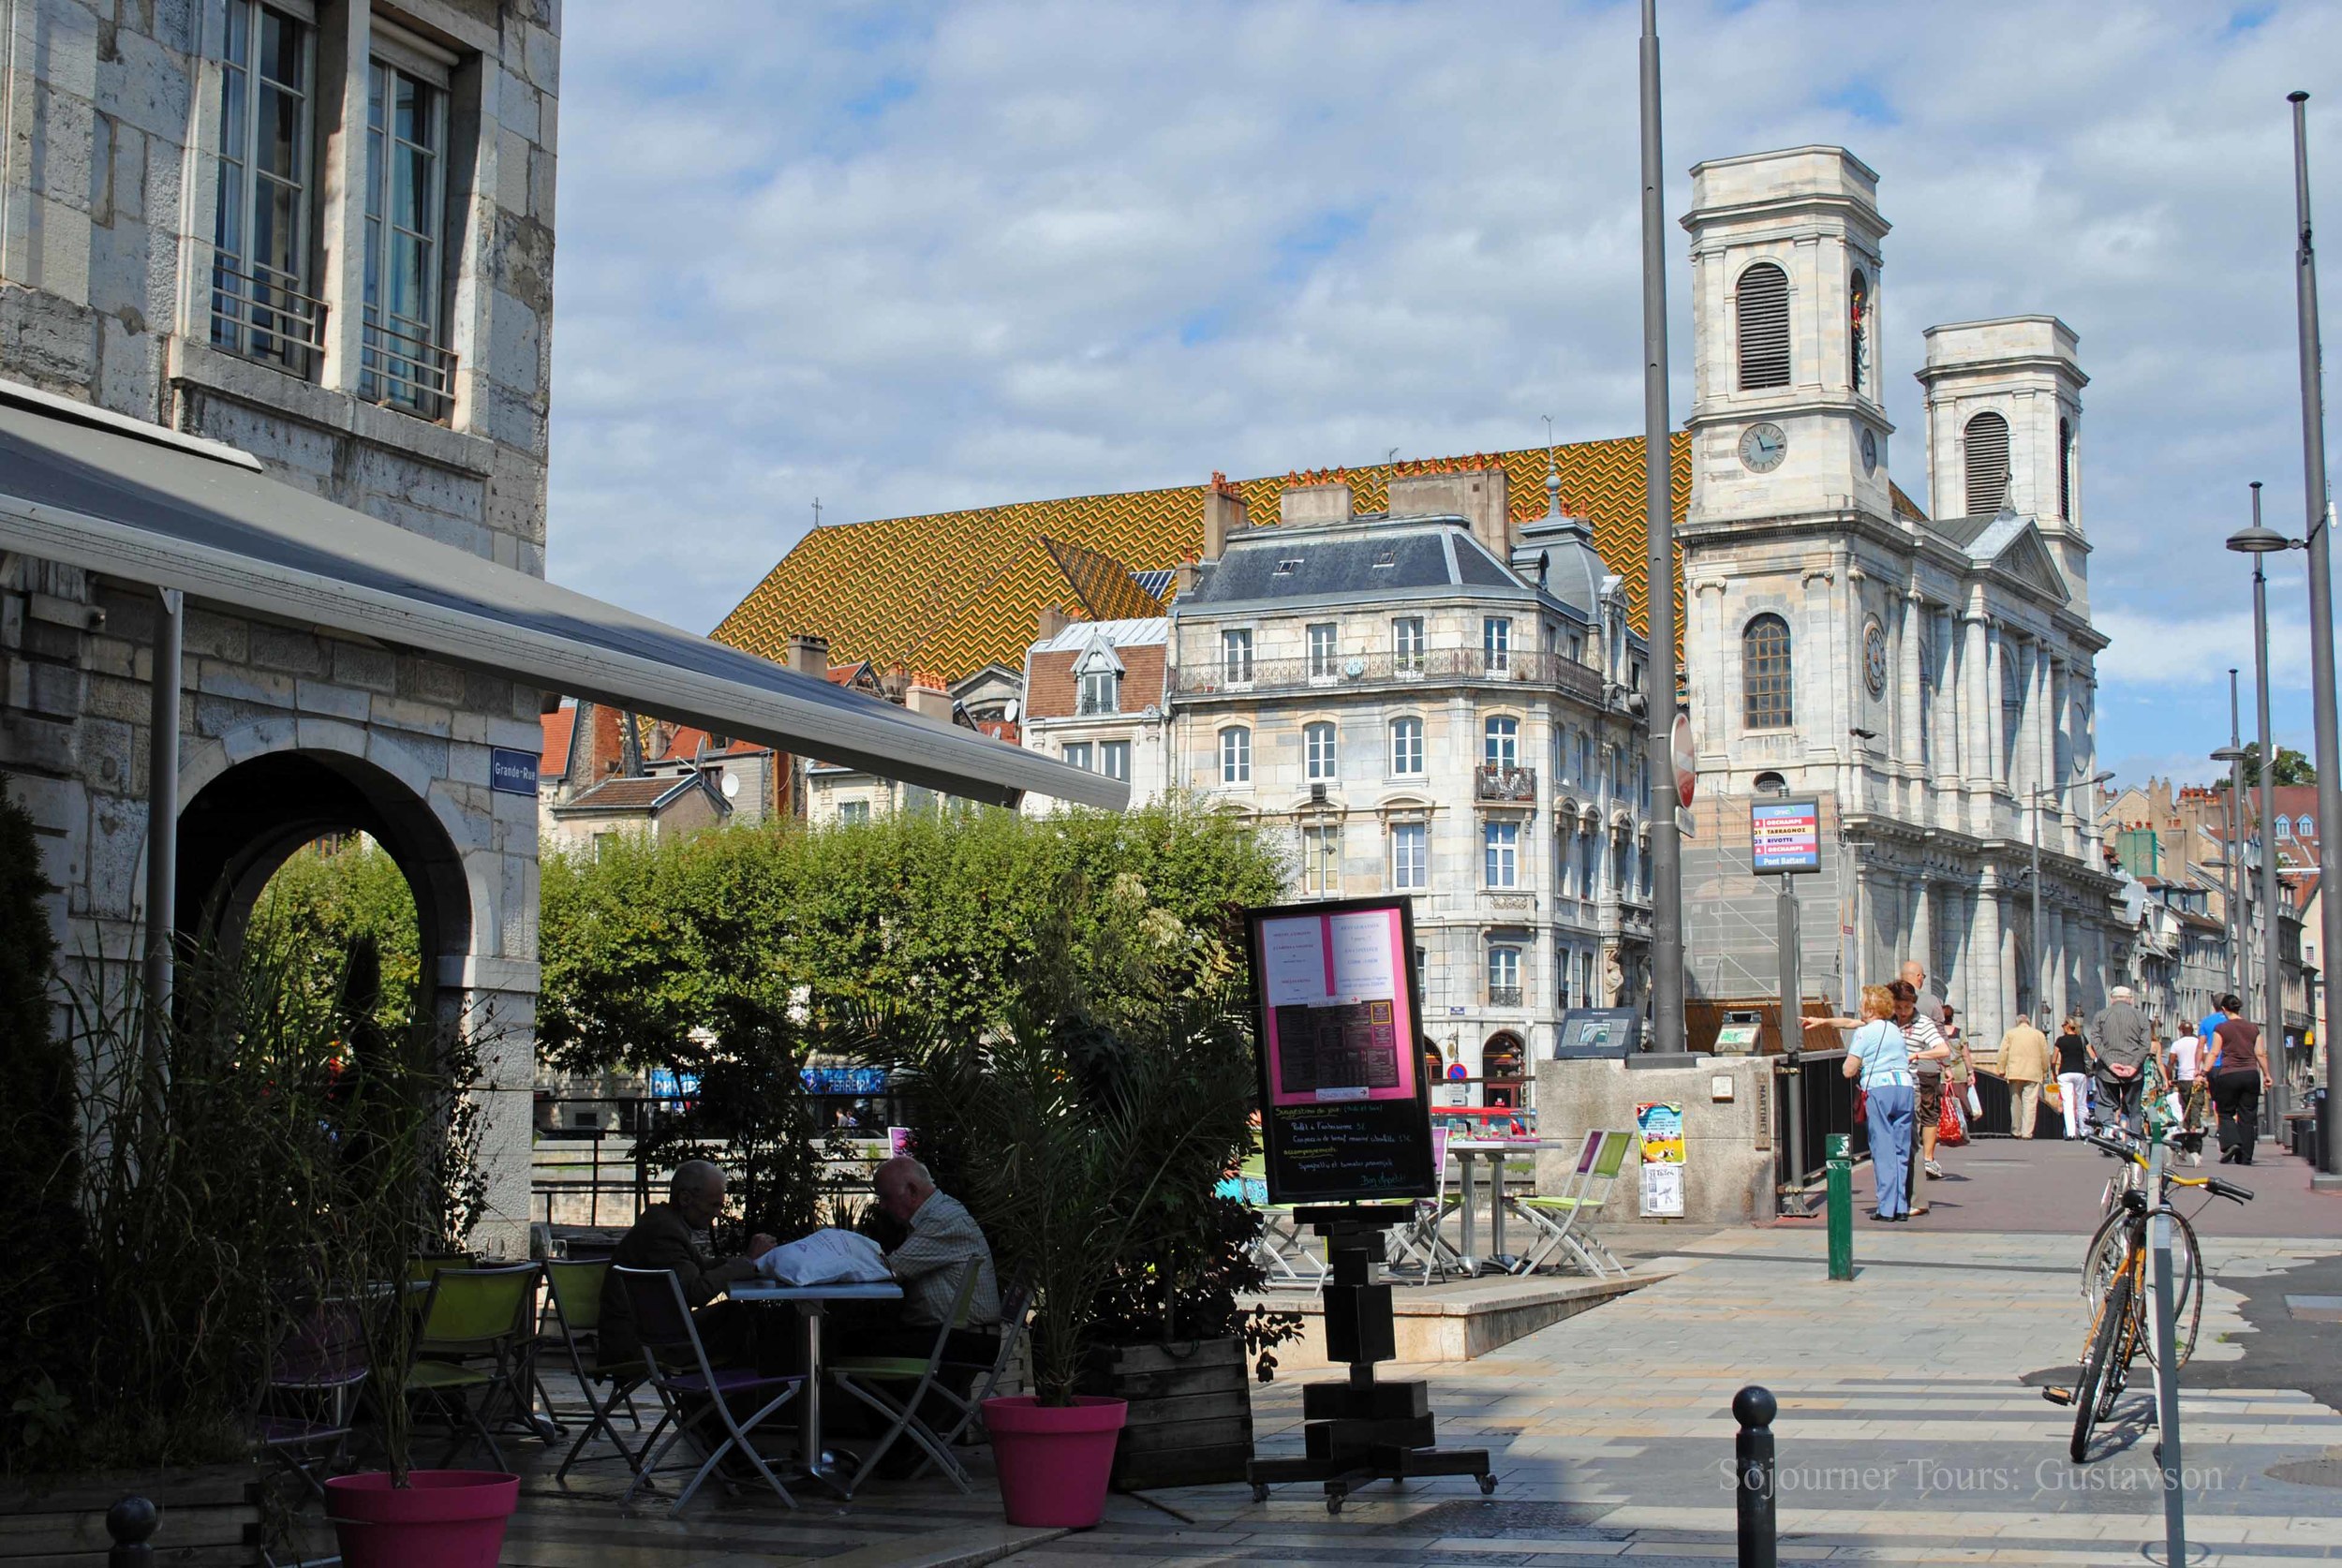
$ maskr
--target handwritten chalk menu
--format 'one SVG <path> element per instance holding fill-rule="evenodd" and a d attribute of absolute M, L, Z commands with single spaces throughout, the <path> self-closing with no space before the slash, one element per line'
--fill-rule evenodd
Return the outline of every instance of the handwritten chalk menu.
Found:
<path fill-rule="evenodd" d="M 1416 993 L 1410 899 L 1338 901 L 1249 911 L 1267 1184 L 1271 1202 L 1340 1203 L 1430 1195 L 1436 1189 L 1430 1151 L 1429 1086 L 1418 1070 L 1420 1008 Z"/>

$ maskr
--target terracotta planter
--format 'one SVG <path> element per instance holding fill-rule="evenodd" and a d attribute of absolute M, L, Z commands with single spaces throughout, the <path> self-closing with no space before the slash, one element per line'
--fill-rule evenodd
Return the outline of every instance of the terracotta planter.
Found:
<path fill-rule="evenodd" d="M 1006 1517 L 1011 1524 L 1046 1528 L 1090 1528 L 1099 1522 L 1128 1405 L 1120 1398 L 1075 1396 L 1071 1406 L 1043 1406 L 1031 1395 L 987 1399 L 984 1405 L 985 1420 L 991 1441 Z"/>
<path fill-rule="evenodd" d="M 347 1568 L 403 1568 L 426 1562 L 437 1568 L 495 1568 L 510 1517 L 517 1505 L 518 1475 L 492 1471 L 410 1471 L 407 1488 L 393 1488 L 388 1472 L 371 1472 L 327 1479 L 328 1509 Z"/>

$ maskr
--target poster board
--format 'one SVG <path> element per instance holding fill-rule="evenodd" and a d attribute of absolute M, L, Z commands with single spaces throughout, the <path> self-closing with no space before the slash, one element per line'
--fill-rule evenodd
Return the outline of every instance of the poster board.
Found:
<path fill-rule="evenodd" d="M 1247 910 L 1263 1140 L 1269 1201 L 1276 1204 L 1371 1202 L 1431 1196 L 1436 1191 L 1430 1111 L 1430 1086 L 1422 1073 L 1420 1004 L 1415 969 L 1411 898 L 1392 897 L 1273 907 Z"/>
<path fill-rule="evenodd" d="M 1820 866 L 1820 810 L 1818 799 L 1804 799 L 1751 804 L 1751 865 L 1757 875 L 1789 875 L 1819 872 Z"/>
<path fill-rule="evenodd" d="M 1683 1217 L 1685 1210 L 1683 1183 L 1685 1148 L 1683 1132 L 1683 1106 L 1671 1102 L 1644 1102 L 1636 1107 L 1636 1121 L 1641 1134 L 1640 1212 L 1644 1217 Z"/>
<path fill-rule="evenodd" d="M 1566 1011 L 1557 1033 L 1553 1055 L 1556 1059 L 1623 1058 L 1638 1053 L 1641 1035 L 1641 1015 L 1638 1008 L 1584 1008 Z"/>

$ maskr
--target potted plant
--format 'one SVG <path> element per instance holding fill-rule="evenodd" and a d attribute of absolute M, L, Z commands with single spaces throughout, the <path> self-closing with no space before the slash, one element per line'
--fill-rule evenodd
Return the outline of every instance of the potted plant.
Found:
<path fill-rule="evenodd" d="M 422 1324 L 420 1301 L 408 1284 L 409 1259 L 454 1254 L 469 1234 L 484 1199 L 478 1152 L 481 1126 L 470 1090 L 480 1074 L 481 1043 L 473 1031 L 437 1029 L 420 1022 L 400 1036 L 379 1028 L 362 1008 L 345 1009 L 346 1050 L 333 1104 L 334 1135 L 344 1157 L 313 1289 L 355 1296 L 377 1383 L 373 1394 L 385 1468 L 327 1479 L 327 1507 L 345 1563 L 353 1568 L 385 1568 L 425 1561 L 450 1568 L 493 1568 L 518 1498 L 518 1476 L 498 1471 L 414 1469 L 413 1413 L 398 1380 L 411 1361 Z"/>

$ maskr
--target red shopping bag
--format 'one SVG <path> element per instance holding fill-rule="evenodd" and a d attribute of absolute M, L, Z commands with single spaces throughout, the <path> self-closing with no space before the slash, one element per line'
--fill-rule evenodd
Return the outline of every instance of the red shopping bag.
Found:
<path fill-rule="evenodd" d="M 1937 1133 L 1939 1146 L 1957 1146 L 1964 1144 L 1967 1140 L 1957 1095 L 1947 1092 L 1942 1098 L 1939 1113 Z"/>

